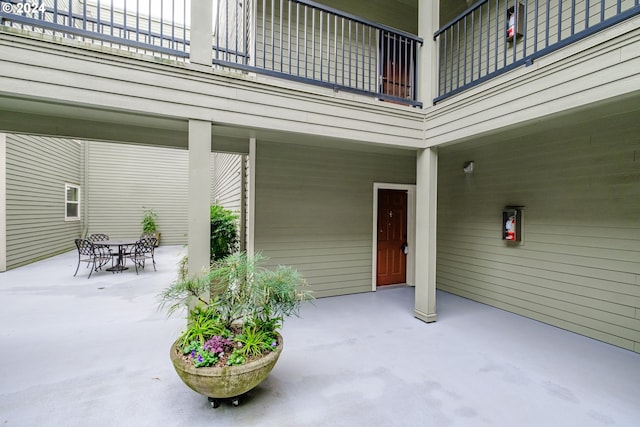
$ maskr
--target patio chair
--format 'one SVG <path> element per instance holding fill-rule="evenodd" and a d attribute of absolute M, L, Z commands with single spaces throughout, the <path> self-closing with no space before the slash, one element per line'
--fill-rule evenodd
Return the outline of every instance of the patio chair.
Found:
<path fill-rule="evenodd" d="M 86 237 L 86 239 L 92 242 L 109 240 L 109 236 L 105 234 L 97 233 L 93 234 L 92 234 Z"/>
<path fill-rule="evenodd" d="M 137 241 L 135 245 L 125 256 L 133 261 L 137 275 L 139 269 L 144 269 L 146 260 L 151 260 L 155 271 L 156 271 L 156 264 L 154 256 L 154 251 L 156 246 L 157 240 L 155 237 L 144 237 Z"/>
<path fill-rule="evenodd" d="M 110 254 L 106 254 L 90 241 L 86 239 L 74 239 L 78 250 L 78 263 L 74 276 L 76 276 L 80 265 L 82 262 L 87 263 L 87 267 L 92 266 L 88 277 L 89 279 L 93 272 L 98 270 L 112 259 Z"/>
<path fill-rule="evenodd" d="M 86 239 L 92 242 L 104 241 L 108 241 L 109 240 L 109 236 L 105 234 L 99 233 L 95 233 L 86 237 Z M 95 247 L 101 252 L 103 256 L 106 256 L 113 257 L 114 255 L 110 247 L 98 246 Z"/>

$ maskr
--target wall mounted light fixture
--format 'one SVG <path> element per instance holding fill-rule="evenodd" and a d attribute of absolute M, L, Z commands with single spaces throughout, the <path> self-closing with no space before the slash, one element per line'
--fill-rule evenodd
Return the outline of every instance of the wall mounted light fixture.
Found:
<path fill-rule="evenodd" d="M 473 160 L 471 161 L 466 161 L 463 165 L 463 170 L 465 174 L 470 174 L 473 172 L 474 166 L 474 162 Z"/>

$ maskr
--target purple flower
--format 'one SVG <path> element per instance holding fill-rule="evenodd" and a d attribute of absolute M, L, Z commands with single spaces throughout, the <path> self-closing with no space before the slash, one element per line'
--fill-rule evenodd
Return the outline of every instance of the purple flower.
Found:
<path fill-rule="evenodd" d="M 198 362 L 202 363 L 201 362 L 203 361 L 203 357 L 200 355 L 198 355 Z"/>
<path fill-rule="evenodd" d="M 276 347 L 277 346 L 277 342 L 275 341 L 274 340 L 271 344 L 272 347 Z"/>

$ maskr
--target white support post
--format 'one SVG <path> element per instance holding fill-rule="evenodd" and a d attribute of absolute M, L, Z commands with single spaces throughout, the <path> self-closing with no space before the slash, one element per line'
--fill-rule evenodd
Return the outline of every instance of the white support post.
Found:
<path fill-rule="evenodd" d="M 437 96 L 438 86 L 438 42 L 434 40 L 433 35 L 439 28 L 439 0 L 426 0 L 418 2 L 418 30 L 419 36 L 424 40 L 424 45 L 418 51 L 418 99 L 423 103 L 423 107 L 427 108 L 433 105 L 433 99 Z"/>
<path fill-rule="evenodd" d="M 7 256 L 6 237 L 6 223 L 7 219 L 6 210 L 6 169 L 7 165 L 6 148 L 6 133 L 0 133 L 0 272 L 6 271 L 7 265 L 6 260 Z"/>
<path fill-rule="evenodd" d="M 416 282 L 415 293 L 415 305 L 414 316 L 426 322 L 433 322 L 437 320 L 436 309 L 436 226 L 437 204 L 437 172 L 438 156 L 436 148 L 426 148 L 418 152 L 417 160 L 416 209 L 417 213 L 416 224 L 416 268 L 415 278 Z"/>
<path fill-rule="evenodd" d="M 191 18 L 190 41 L 190 63 L 204 66 L 209 70 L 212 66 L 213 54 L 212 45 L 213 23 L 213 1 L 191 1 Z"/>
<path fill-rule="evenodd" d="M 210 157 L 212 136 L 211 138 L 212 122 L 196 120 L 189 120 L 189 133 L 188 137 L 189 149 L 188 208 L 188 267 L 189 275 L 194 275 L 209 267 L 210 237 L 210 190 L 211 168 Z"/>

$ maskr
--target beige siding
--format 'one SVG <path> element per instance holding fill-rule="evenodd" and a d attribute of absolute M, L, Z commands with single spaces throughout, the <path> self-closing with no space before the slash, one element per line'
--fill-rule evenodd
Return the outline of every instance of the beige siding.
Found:
<path fill-rule="evenodd" d="M 241 209 L 241 203 L 242 199 L 241 192 L 241 172 L 242 155 L 226 153 L 212 153 L 212 162 L 213 166 L 212 181 L 212 188 L 213 202 L 217 203 L 234 212 L 239 213 Z"/>
<path fill-rule="evenodd" d="M 81 202 L 84 196 L 82 185 L 82 153 L 81 144 L 72 140 L 8 134 L 7 139 L 6 197 L 7 213 L 6 233 L 7 237 L 7 268 L 10 269 L 75 248 L 74 239 L 81 236 L 81 221 L 65 221 L 65 183 L 81 186 Z"/>
<path fill-rule="evenodd" d="M 270 265 L 285 264 L 294 266 L 306 277 L 318 296 L 335 295 L 371 291 L 371 280 L 373 200 L 373 182 L 415 183 L 415 156 L 411 154 L 380 154 L 258 141 L 257 149 L 256 182 L 256 249 L 270 258 Z"/>
<path fill-rule="evenodd" d="M 437 284 L 438 288 L 511 311 L 629 349 L 638 351 L 640 339 L 640 184 L 640 127 L 638 123 L 613 121 L 607 117 L 582 126 L 522 135 L 518 138 L 492 144 L 467 144 L 440 149 L 439 174 Z M 501 240 L 501 210 L 506 205 L 524 205 L 524 244 L 513 247 Z M 472 176 L 462 173 L 462 164 L 467 160 L 475 160 L 475 168 Z"/>
<path fill-rule="evenodd" d="M 88 199 L 89 213 L 88 233 L 105 233 L 114 238 L 132 238 L 140 235 L 142 214 L 145 207 L 153 209 L 158 213 L 158 228 L 161 235 L 161 244 L 185 244 L 187 239 L 187 208 L 188 152 L 184 150 L 154 147 L 97 142 L 86 143 L 89 154 L 88 175 Z"/>

